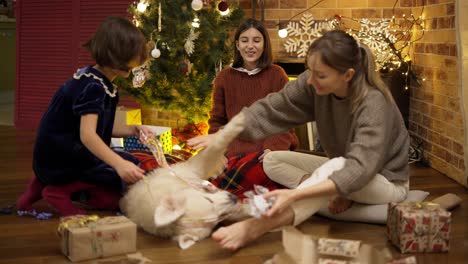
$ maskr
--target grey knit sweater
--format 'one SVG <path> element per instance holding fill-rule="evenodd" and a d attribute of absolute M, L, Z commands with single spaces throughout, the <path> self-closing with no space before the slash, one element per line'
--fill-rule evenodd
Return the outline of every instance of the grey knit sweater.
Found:
<path fill-rule="evenodd" d="M 391 181 L 407 181 L 409 177 L 408 157 L 409 145 L 409 135 L 396 104 L 387 100 L 381 92 L 376 89 L 371 89 L 353 114 L 351 114 L 351 102 L 348 98 L 340 99 L 333 95 L 318 96 L 313 88 L 306 83 L 310 71 L 305 71 L 294 81 L 289 82 L 280 92 L 271 94 L 255 103 L 242 111 L 246 117 L 247 125 L 240 137 L 252 140 L 256 140 L 287 131 L 289 129 L 310 121 L 316 121 L 320 141 L 329 158 L 341 156 L 346 158 L 345 168 L 335 172 L 329 177 L 335 183 L 341 195 L 345 195 L 362 189 L 378 172 Z"/>

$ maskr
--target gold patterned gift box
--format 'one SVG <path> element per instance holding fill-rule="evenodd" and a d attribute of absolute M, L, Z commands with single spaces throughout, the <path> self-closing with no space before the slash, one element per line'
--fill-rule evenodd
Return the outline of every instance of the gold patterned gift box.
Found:
<path fill-rule="evenodd" d="M 451 213 L 442 208 L 438 204 L 427 202 L 418 203 L 416 202 L 408 202 L 404 203 L 390 203 L 388 208 L 387 233 L 389 240 L 400 249 L 401 253 L 416 252 L 447 252 L 449 249 L 449 243 L 451 223 Z"/>
<path fill-rule="evenodd" d="M 64 255 L 68 257 L 72 262 L 106 257 L 136 252 L 136 235 L 137 229 L 136 225 L 127 218 L 123 216 L 108 217 L 100 218 L 97 216 L 91 216 L 77 215 L 75 216 L 65 217 L 61 218 L 61 222 L 58 229 L 58 234 L 61 240 L 61 249 Z"/>

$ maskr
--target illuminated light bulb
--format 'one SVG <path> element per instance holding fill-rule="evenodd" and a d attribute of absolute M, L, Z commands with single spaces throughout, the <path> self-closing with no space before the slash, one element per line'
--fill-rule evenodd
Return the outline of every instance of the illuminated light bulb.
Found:
<path fill-rule="evenodd" d="M 182 148 L 178 145 L 174 145 L 172 149 L 177 150 L 181 150 Z"/>
<path fill-rule="evenodd" d="M 148 6 L 146 2 L 139 2 L 137 6 L 137 10 L 140 12 L 145 12 L 147 7 Z"/>
<path fill-rule="evenodd" d="M 408 86 L 405 86 L 405 90 L 408 90 Z"/>
<path fill-rule="evenodd" d="M 426 78 L 422 78 L 422 81 L 426 81 Z"/>
<path fill-rule="evenodd" d="M 192 26 L 195 28 L 199 28 L 200 26 L 200 20 L 198 18 L 194 18 L 193 23 L 192 21 Z"/>
<path fill-rule="evenodd" d="M 278 32 L 278 36 L 281 38 L 286 38 L 288 36 L 288 32 L 287 29 L 283 28 L 284 29 L 280 29 Z"/>

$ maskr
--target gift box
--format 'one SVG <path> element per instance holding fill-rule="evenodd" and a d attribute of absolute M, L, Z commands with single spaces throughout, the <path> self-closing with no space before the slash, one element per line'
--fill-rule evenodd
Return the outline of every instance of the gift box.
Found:
<path fill-rule="evenodd" d="M 163 152 L 167 154 L 171 154 L 172 150 L 172 139 L 171 128 L 167 127 L 153 126 L 147 126 L 153 131 L 159 141 L 162 145 Z M 127 137 L 123 139 L 123 149 L 126 151 L 144 151 L 151 152 L 146 146 L 139 141 L 138 137 L 134 136 L 130 136 L 132 137 Z"/>
<path fill-rule="evenodd" d="M 391 260 L 391 253 L 386 249 L 379 249 L 371 245 L 360 242 L 362 241 L 352 240 L 322 238 L 306 235 L 302 233 L 294 227 L 287 227 L 283 229 L 283 243 L 284 251 L 274 255 L 272 259 L 269 260 L 265 263 L 278 264 L 341 264 L 366 264 L 384 264 Z"/>
<path fill-rule="evenodd" d="M 403 203 L 390 203 L 388 208 L 387 229 L 387 234 L 390 241 L 400 249 L 401 253 L 414 252 L 447 252 L 449 249 L 449 242 L 451 223 L 451 213 L 440 207 L 440 205 L 435 203 L 427 202 L 417 203 L 419 202 L 407 202 Z"/>
<path fill-rule="evenodd" d="M 100 218 L 95 216 L 74 215 L 76 216 L 65 217 L 61 218 L 60 224 L 58 230 L 58 234 L 61 240 L 61 250 L 72 262 L 131 253 L 136 252 L 136 235 L 137 229 L 136 225 L 127 218 L 123 216 L 109 217 Z"/>
<path fill-rule="evenodd" d="M 117 107 L 115 117 L 115 123 L 125 124 L 130 125 L 140 125 L 142 124 L 141 113 L 141 109 L 133 109 L 122 107 Z"/>

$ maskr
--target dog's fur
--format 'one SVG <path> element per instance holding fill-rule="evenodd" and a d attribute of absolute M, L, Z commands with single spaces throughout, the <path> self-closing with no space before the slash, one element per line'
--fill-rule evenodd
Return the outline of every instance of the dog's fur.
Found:
<path fill-rule="evenodd" d="M 178 163 L 169 168 L 160 168 L 150 172 L 146 179 L 140 181 L 133 185 L 120 201 L 120 207 L 123 213 L 144 230 L 158 236 L 177 240 L 181 248 L 188 248 L 196 242 L 209 236 L 213 228 L 228 215 L 237 212 L 240 206 L 235 196 L 225 191 L 219 190 L 213 194 L 201 188 L 198 184 L 212 176 L 219 174 L 223 170 L 226 161 L 223 155 L 231 141 L 244 129 L 244 116 L 237 115 L 227 124 L 225 128 L 217 132 L 212 143 L 198 154 L 184 162 Z"/>

